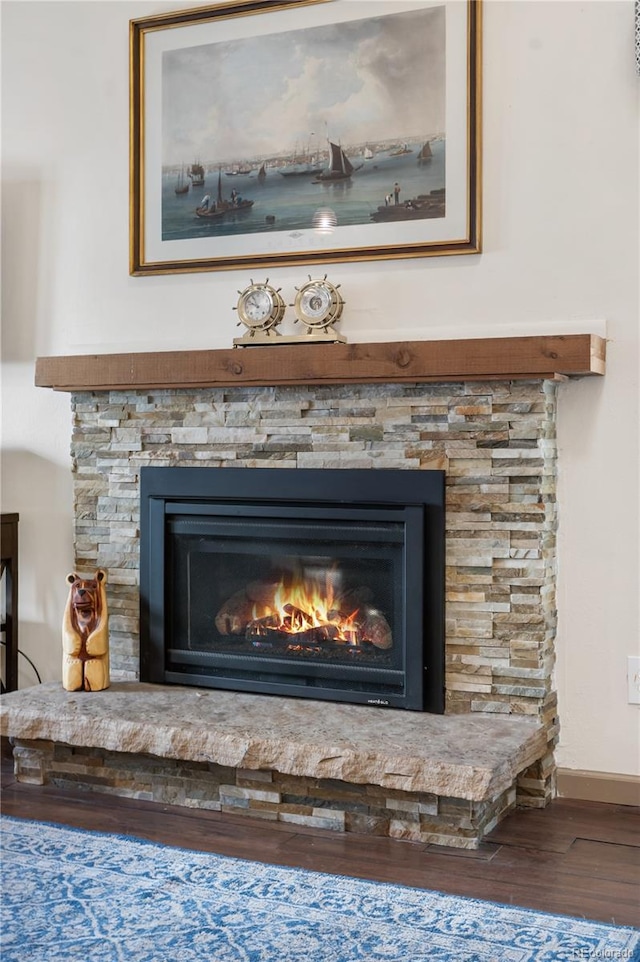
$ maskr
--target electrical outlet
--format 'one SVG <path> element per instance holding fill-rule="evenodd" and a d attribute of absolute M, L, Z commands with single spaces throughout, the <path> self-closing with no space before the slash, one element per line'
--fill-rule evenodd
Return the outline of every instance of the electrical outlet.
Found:
<path fill-rule="evenodd" d="M 640 704 L 640 656 L 628 656 L 628 704 Z"/>

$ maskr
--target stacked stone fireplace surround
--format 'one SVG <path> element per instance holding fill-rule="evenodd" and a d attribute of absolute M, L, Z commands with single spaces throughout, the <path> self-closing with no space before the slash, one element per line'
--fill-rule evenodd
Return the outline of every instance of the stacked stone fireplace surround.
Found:
<path fill-rule="evenodd" d="M 139 659 L 139 475 L 143 466 L 316 468 L 446 470 L 446 714 L 482 717 L 516 715 L 537 719 L 545 731 L 546 749 L 496 797 L 480 802 L 443 795 L 239 767 L 53 743 L 18 741 L 15 756 L 26 780 L 47 776 L 62 785 L 78 784 L 113 793 L 314 826 L 470 847 L 516 804 L 542 808 L 554 794 L 553 750 L 558 730 L 552 671 L 554 665 L 556 545 L 556 384 L 550 380 L 451 383 L 139 390 L 72 394 L 76 564 L 79 570 L 108 569 L 112 679 L 136 682 Z"/>

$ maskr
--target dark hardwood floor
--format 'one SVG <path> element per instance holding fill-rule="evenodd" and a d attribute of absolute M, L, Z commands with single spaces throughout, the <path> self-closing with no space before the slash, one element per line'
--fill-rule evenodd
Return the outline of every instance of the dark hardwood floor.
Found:
<path fill-rule="evenodd" d="M 198 811 L 92 793 L 16 784 L 10 759 L 2 759 L 2 812 L 8 815 L 133 836 L 177 846 L 265 862 L 412 886 L 624 925 L 640 926 L 640 808 L 557 799 L 545 810 L 521 810 L 508 817 L 476 852 L 381 838 L 335 834 L 233 815 Z"/>

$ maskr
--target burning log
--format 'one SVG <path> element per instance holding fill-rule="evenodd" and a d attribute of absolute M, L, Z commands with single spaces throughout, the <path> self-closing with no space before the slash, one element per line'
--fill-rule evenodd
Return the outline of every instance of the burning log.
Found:
<path fill-rule="evenodd" d="M 278 631 L 281 626 L 281 620 L 278 614 L 272 614 L 260 618 L 250 619 L 246 624 L 243 630 L 246 639 L 250 640 L 256 637 L 263 637 L 269 633 Z"/>
<path fill-rule="evenodd" d="M 253 581 L 247 585 L 245 590 L 248 597 L 254 603 L 265 607 L 273 604 L 274 597 L 278 587 L 278 583 Z"/>
<path fill-rule="evenodd" d="M 232 595 L 224 604 L 216 616 L 215 623 L 217 630 L 223 635 L 238 635 L 243 634 L 248 623 L 252 619 L 254 604 L 247 595 L 245 590 L 240 590 Z"/>
<path fill-rule="evenodd" d="M 327 642 L 333 642 L 338 638 L 339 630 L 336 626 L 328 624 L 322 626 L 311 628 L 295 634 L 292 639 L 295 643 L 303 646 L 308 645 L 318 645 Z"/>
<path fill-rule="evenodd" d="M 385 617 L 378 611 L 374 609 L 367 609 L 365 618 L 361 623 L 359 627 L 363 638 L 367 640 L 376 647 L 385 650 L 391 648 L 393 644 L 393 640 L 391 628 Z"/>
<path fill-rule="evenodd" d="M 298 631 L 291 631 L 289 626 L 281 621 L 278 615 L 270 615 L 263 618 L 253 620 L 248 623 L 244 634 L 247 640 L 269 637 L 282 644 L 304 647 L 317 646 L 321 644 L 338 640 L 340 632 L 338 627 L 330 624 L 308 628 Z"/>
<path fill-rule="evenodd" d="M 373 599 L 373 591 L 367 586 L 358 586 L 360 587 L 350 589 L 339 596 L 337 601 L 342 611 L 353 611 L 372 601 Z"/>
<path fill-rule="evenodd" d="M 263 634 L 268 631 L 276 630 L 298 638 L 308 630 L 314 628 L 305 612 L 292 604 L 285 604 L 281 612 L 277 612 L 258 618 L 252 618 L 247 625 L 245 633 L 248 638 L 253 634 Z M 338 634 L 337 627 L 334 635 Z"/>
<path fill-rule="evenodd" d="M 256 581 L 250 583 L 243 589 L 236 592 L 227 599 L 215 617 L 215 624 L 218 631 L 223 635 L 238 635 L 244 633 L 250 621 L 255 618 L 255 609 L 266 608 L 272 604 L 277 585 L 273 583 Z"/>
<path fill-rule="evenodd" d="M 275 597 L 282 585 L 265 581 L 254 581 L 228 598 L 215 616 L 215 625 L 221 635 L 242 635 L 248 640 L 269 637 L 278 642 L 291 642 L 301 646 L 313 646 L 330 643 L 360 646 L 366 642 L 382 650 L 390 649 L 393 644 L 391 627 L 382 613 L 368 604 L 374 595 L 367 585 L 353 588 L 334 599 L 330 610 L 318 610 L 315 602 L 308 608 L 290 602 L 276 606 Z"/>

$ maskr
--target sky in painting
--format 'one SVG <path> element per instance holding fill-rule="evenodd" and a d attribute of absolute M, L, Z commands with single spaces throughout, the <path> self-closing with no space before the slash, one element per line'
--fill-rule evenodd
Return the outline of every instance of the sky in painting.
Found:
<path fill-rule="evenodd" d="M 445 91 L 445 6 L 436 6 L 401 13 L 165 52 L 162 63 L 163 164 L 223 163 L 281 155 L 306 148 L 325 147 L 327 136 L 344 146 L 424 136 L 444 131 Z"/>

